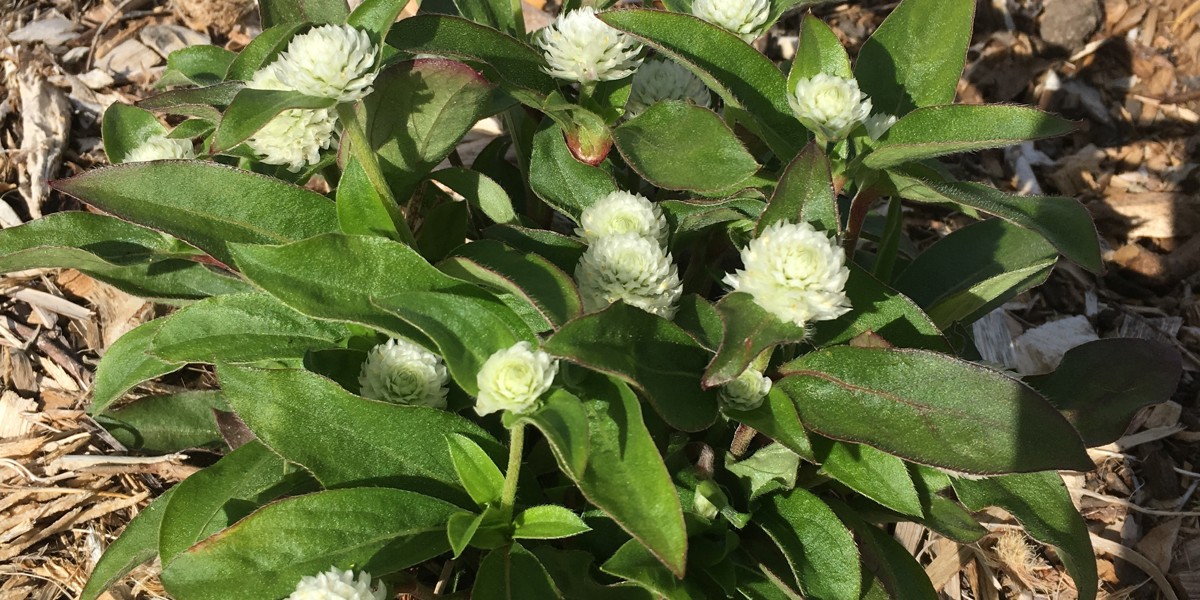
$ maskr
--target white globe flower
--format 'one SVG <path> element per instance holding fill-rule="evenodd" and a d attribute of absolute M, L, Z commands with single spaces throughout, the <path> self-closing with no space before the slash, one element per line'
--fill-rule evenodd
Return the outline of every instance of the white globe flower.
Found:
<path fill-rule="evenodd" d="M 371 86 L 376 76 L 375 66 L 377 49 L 365 32 L 348 25 L 327 24 L 317 27 L 293 38 L 286 49 L 273 64 L 278 70 L 278 78 L 287 88 L 309 96 L 335 99 L 341 102 L 351 102 L 359 100 L 371 92 Z"/>
<path fill-rule="evenodd" d="M 701 80 L 692 73 L 675 62 L 663 59 L 656 59 L 645 62 L 634 75 L 629 98 L 626 104 L 626 115 L 630 117 L 636 116 L 655 103 L 664 100 L 679 100 L 690 101 L 699 106 L 709 106 L 711 102 L 710 92 Z"/>
<path fill-rule="evenodd" d="M 489 357 L 477 375 L 478 395 L 474 411 L 481 416 L 504 410 L 517 414 L 529 413 L 537 407 L 539 398 L 550 388 L 558 371 L 558 362 L 542 351 L 533 349 L 529 342 L 523 341 L 511 347 L 494 353 Z"/>
<path fill-rule="evenodd" d="M 805 126 L 829 140 L 842 138 L 857 124 L 866 120 L 870 114 L 872 106 L 871 100 L 861 92 L 856 80 L 843 78 L 821 73 L 813 77 L 798 80 L 792 93 L 788 98 L 792 110 Z"/>
<path fill-rule="evenodd" d="M 362 366 L 359 377 L 361 395 L 367 398 L 400 404 L 438 408 L 446 408 L 448 372 L 440 357 L 411 342 L 401 339 L 392 339 L 373 348 Z"/>
<path fill-rule="evenodd" d="M 758 305 L 781 320 L 802 327 L 813 321 L 832 320 L 850 311 L 850 304 L 844 290 L 849 274 L 844 255 L 835 242 L 806 223 L 796 224 L 778 222 L 765 229 L 759 237 L 751 241 L 740 253 L 745 268 L 727 276 L 724 281 L 735 290 L 750 294 Z"/>
<path fill-rule="evenodd" d="M 878 140 L 885 133 L 898 121 L 896 116 L 883 113 L 877 113 L 864 120 L 863 124 L 871 140 Z"/>
<path fill-rule="evenodd" d="M 673 318 L 682 292 L 682 285 L 671 257 L 655 239 L 632 234 L 604 236 L 592 243 L 582 257 L 575 270 L 575 278 L 579 286 L 585 310 L 592 312 L 601 310 L 618 300 L 668 319 Z"/>
<path fill-rule="evenodd" d="M 385 600 L 385 591 L 382 586 L 371 588 L 371 577 L 369 573 L 361 572 L 356 577 L 353 571 L 344 571 L 332 566 L 328 571 L 312 576 L 303 577 L 292 594 L 284 600 Z"/>
<path fill-rule="evenodd" d="M 596 17 L 593 7 L 583 7 L 561 15 L 550 25 L 541 30 L 536 37 L 536 42 L 542 50 L 548 66 L 542 69 L 555 78 L 583 83 L 622 79 L 634 73 L 641 63 L 640 53 L 642 46 L 628 35 L 609 26 Z"/>
<path fill-rule="evenodd" d="M 770 0 L 695 0 L 692 5 L 692 14 L 697 17 L 723 28 L 737 35 L 748 43 L 754 41 L 760 34 L 770 15 Z"/>
<path fill-rule="evenodd" d="M 196 155 L 191 141 L 184 139 L 172 139 L 161 135 L 157 135 L 149 138 L 127 153 L 122 162 L 127 163 L 175 159 L 194 159 Z"/>
<path fill-rule="evenodd" d="M 591 243 L 601 238 L 613 235 L 632 234 L 657 240 L 659 244 L 665 244 L 668 233 L 667 224 L 660 208 L 643 196 L 618 190 L 598 200 L 582 212 L 580 219 L 580 227 L 576 229 L 575 233 Z"/>
<path fill-rule="evenodd" d="M 753 369 L 746 369 L 735 379 L 720 388 L 719 397 L 722 406 L 729 409 L 744 411 L 754 410 L 760 406 L 772 387 L 771 379 L 763 375 L 760 371 Z"/>
<path fill-rule="evenodd" d="M 320 162 L 320 150 L 329 148 L 332 143 L 336 126 L 336 113 L 327 109 L 290 109 L 281 112 L 245 142 L 266 164 L 283 165 L 293 172 L 301 171 L 305 167 Z M 290 90 L 280 79 L 280 60 L 256 71 L 247 84 L 248 88 L 266 90 Z"/>

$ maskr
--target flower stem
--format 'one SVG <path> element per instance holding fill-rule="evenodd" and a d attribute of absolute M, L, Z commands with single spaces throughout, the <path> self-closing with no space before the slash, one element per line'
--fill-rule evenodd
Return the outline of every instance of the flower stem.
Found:
<path fill-rule="evenodd" d="M 351 154 L 363 168 L 369 181 L 385 202 L 390 204 L 386 207 L 389 213 L 393 212 L 392 207 L 396 207 L 395 212 L 399 213 L 399 205 L 384 177 L 376 156 L 367 137 L 358 120 L 354 104 L 338 104 L 337 111 L 345 132 L 349 135 Z M 393 221 L 401 242 L 415 247 L 415 239 L 403 214 L 397 214 Z"/>
<path fill-rule="evenodd" d="M 853 261 L 854 255 L 862 229 L 872 203 L 879 197 L 878 192 L 868 187 L 859 190 L 852 200 L 847 223 L 847 227 L 843 241 L 843 245 L 848 261 Z"/>
<path fill-rule="evenodd" d="M 518 480 L 522 461 L 525 424 L 521 422 L 513 426 L 510 430 L 510 439 L 509 458 L 500 503 L 500 507 L 504 515 L 511 518 L 515 501 Z"/>

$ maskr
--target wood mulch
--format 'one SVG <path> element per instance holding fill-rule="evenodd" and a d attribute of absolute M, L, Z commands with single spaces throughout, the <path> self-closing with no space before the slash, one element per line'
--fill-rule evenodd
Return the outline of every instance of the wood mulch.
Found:
<path fill-rule="evenodd" d="M 1174 345 L 1184 357 L 1185 373 L 1173 401 L 1143 410 L 1122 440 L 1093 452 L 1097 471 L 1064 476 L 1092 530 L 1105 597 L 1200 598 L 1200 523 L 1195 492 L 1200 485 L 1200 299 L 1200 94 L 1200 0 L 981 0 L 975 34 L 959 96 L 962 102 L 1016 102 L 1035 105 L 1080 121 L 1079 131 L 1064 138 L 965 156 L 951 166 L 962 176 L 1017 191 L 1077 196 L 1094 215 L 1104 246 L 1106 274 L 1096 277 L 1064 263 L 1046 285 L 1001 308 L 977 327 L 989 358 L 1013 368 L 1023 361 L 1053 361 L 1069 342 L 1112 336 L 1148 337 Z M 134 456 L 85 414 L 94 365 L 113 339 L 161 311 L 73 270 L 33 270 L 0 277 L 0 600 L 76 598 L 98 557 L 124 526 L 152 498 L 215 458 L 204 450 L 168 456 Z M 48 190 L 45 182 L 103 164 L 98 122 L 106 106 L 149 96 L 169 51 L 187 44 L 212 42 L 238 51 L 259 31 L 251 0 L 16 0 L 0 14 L 0 226 L 7 227 L 77 204 Z M 999 511 L 987 515 L 991 536 L 962 548 L 917 526 L 900 526 L 894 535 L 921 560 L 944 599 L 1073 598 L 1077 595 L 1054 552 L 1029 540 Z M 853 52 L 896 2 L 868 1 L 823 4 L 815 12 L 832 23 Z M 960 216 L 917 207 L 906 209 L 908 231 L 918 242 L 928 242 L 964 224 Z M 105 597 L 109 600 L 164 597 L 152 564 L 134 571 Z M 795 45 L 796 18 L 789 18 L 761 44 L 772 56 L 785 57 Z M 163 387 L 138 390 L 139 394 L 212 384 L 205 371 L 195 370 Z"/>

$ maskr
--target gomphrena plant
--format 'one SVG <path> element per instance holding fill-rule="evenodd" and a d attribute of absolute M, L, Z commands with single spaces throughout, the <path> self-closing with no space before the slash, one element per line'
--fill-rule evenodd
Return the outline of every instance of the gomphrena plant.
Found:
<path fill-rule="evenodd" d="M 1095 598 L 1097 578 L 1088 532 L 1055 470 L 1091 470 L 1086 448 L 1114 441 L 1137 408 L 1169 397 L 1180 369 L 1172 350 L 1141 340 L 1108 338 L 1073 349 L 1053 373 L 1022 378 L 976 363 L 970 323 L 1045 279 L 1062 257 L 1093 273 L 1102 270 L 1097 236 L 1085 210 L 1070 198 L 1018 196 L 950 177 L 937 157 L 1070 133 L 1072 123 L 1027 107 L 953 104 L 971 30 L 975 0 L 903 0 L 851 61 L 828 25 L 806 15 L 794 61 L 780 67 L 747 44 L 804 0 L 665 0 L 668 11 L 568 3 L 553 25 L 528 35 L 517 1 L 457 0 L 395 23 L 403 0 L 367 0 L 351 13 L 340 0 L 262 0 L 265 31 L 239 53 L 198 45 L 172 54 L 160 95 L 106 112 L 102 134 L 112 165 L 55 183 L 96 211 L 59 213 L 0 233 L 0 269 L 73 266 L 130 293 L 180 308 L 134 329 L 108 349 L 98 367 L 91 413 L 120 440 L 149 452 L 203 446 L 233 450 L 158 498 L 107 548 L 82 596 L 89 600 L 140 562 L 157 557 L 167 591 L 178 600 L 378 599 L 399 593 L 480 599 L 935 598 L 922 569 L 886 531 L 889 524 L 908 520 L 965 545 L 987 534 L 971 512 L 996 505 L 1012 513 L 1035 539 L 1055 547 L 1083 600 Z M 903 236 L 903 202 L 935 204 L 979 218 L 921 252 Z M 118 403 L 138 385 L 192 365 L 212 365 L 220 389 Z M 455 149 L 474 123 L 497 116 L 505 130 L 466 166 Z"/>

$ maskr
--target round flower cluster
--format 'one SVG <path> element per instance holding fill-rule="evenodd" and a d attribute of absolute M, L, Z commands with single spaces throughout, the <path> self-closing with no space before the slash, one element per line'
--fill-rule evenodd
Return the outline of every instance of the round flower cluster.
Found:
<path fill-rule="evenodd" d="M 437 408 L 446 408 L 448 372 L 440 357 L 411 342 L 401 339 L 392 339 L 373 348 L 362 366 L 359 377 L 361 395 L 367 398 L 399 404 Z"/>
<path fill-rule="evenodd" d="M 748 368 L 740 374 L 737 378 L 721 387 L 719 397 L 721 403 L 723 407 L 735 410 L 747 411 L 756 409 L 762 404 L 763 400 L 770 391 L 772 386 L 771 380 L 758 370 Z"/>
<path fill-rule="evenodd" d="M 376 74 L 373 69 L 377 52 L 366 33 L 347 25 L 324 25 L 294 37 L 278 59 L 257 71 L 246 85 L 250 89 L 295 91 L 305 95 L 334 99 L 340 102 L 353 102 L 369 94 Z M 245 142 L 265 163 L 286 166 L 290 171 L 297 172 L 320 161 L 320 151 L 330 147 L 336 127 L 336 113 L 330 109 L 288 109 L 280 113 Z"/>
<path fill-rule="evenodd" d="M 625 107 L 627 116 L 634 117 L 655 103 L 664 100 L 678 100 L 689 101 L 699 106 L 709 106 L 711 101 L 710 92 L 703 82 L 692 73 L 674 62 L 664 59 L 654 59 L 644 63 L 633 76 L 630 94 Z"/>
<path fill-rule="evenodd" d="M 754 41 L 760 34 L 770 15 L 770 0 L 695 0 L 692 5 L 692 12 L 694 16 L 719 26 L 737 35 L 748 43 Z"/>
<path fill-rule="evenodd" d="M 371 577 L 369 573 L 361 572 L 356 577 L 353 571 L 344 571 L 332 566 L 328 571 L 312 576 L 303 577 L 292 594 L 284 600 L 385 600 L 386 591 L 381 587 L 371 588 Z"/>
<path fill-rule="evenodd" d="M 538 400 L 551 386 L 558 370 L 558 362 L 542 351 L 533 349 L 529 342 L 522 341 L 506 349 L 495 352 L 487 359 L 477 375 L 478 394 L 475 409 L 476 413 L 481 416 L 504 410 L 517 414 L 526 414 L 533 411 L 538 405 Z"/>
<path fill-rule="evenodd" d="M 643 196 L 615 190 L 583 211 L 577 233 L 590 244 L 575 268 L 575 279 L 579 285 L 585 311 L 598 311 L 619 300 L 648 312 L 671 319 L 676 311 L 675 305 L 682 293 L 682 285 L 671 256 L 664 248 L 668 231 L 660 209 Z"/>
<path fill-rule="evenodd" d="M 143 162 L 159 160 L 180 159 L 192 159 L 196 157 L 191 141 L 184 139 L 173 139 L 160 135 L 150 137 L 128 152 L 122 161 L 124 163 Z"/>
<path fill-rule="evenodd" d="M 843 253 L 833 240 L 816 230 L 808 223 L 796 224 L 778 222 L 768 227 L 740 252 L 744 268 L 726 276 L 725 282 L 735 290 L 750 294 L 758 305 L 781 320 L 802 327 L 813 321 L 832 320 L 850 311 L 850 304 L 844 290 L 849 274 Z"/>
<path fill-rule="evenodd" d="M 850 132 L 856 125 L 868 119 L 872 106 L 871 100 L 861 92 L 856 80 L 843 78 L 821 73 L 811 78 L 804 78 L 797 81 L 793 91 L 788 98 L 792 110 L 803 124 L 826 140 L 840 139 Z"/>
<path fill-rule="evenodd" d="M 553 23 L 540 31 L 536 37 L 536 42 L 543 52 L 547 65 L 543 70 L 554 78 L 583 83 L 622 79 L 634 73 L 643 61 L 639 56 L 642 46 L 628 35 L 609 26 L 596 17 L 594 7 L 584 7 L 560 15 Z"/>

